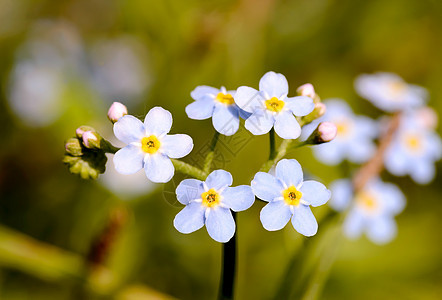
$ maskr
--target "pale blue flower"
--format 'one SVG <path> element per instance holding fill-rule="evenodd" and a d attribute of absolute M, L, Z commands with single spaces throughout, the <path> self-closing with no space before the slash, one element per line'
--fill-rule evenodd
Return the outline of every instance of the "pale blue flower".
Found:
<path fill-rule="evenodd" d="M 236 133 L 239 128 L 239 120 L 240 116 L 244 118 L 248 117 L 247 113 L 243 112 L 234 102 L 235 91 L 227 91 L 224 86 L 219 89 L 207 86 L 199 86 L 191 92 L 191 97 L 196 101 L 186 106 L 186 112 L 189 118 L 197 120 L 209 119 L 211 116 L 213 125 L 216 131 L 226 136 L 230 136 Z"/>
<path fill-rule="evenodd" d="M 285 227 L 290 219 L 296 231 L 305 236 L 312 236 L 316 234 L 318 227 L 317 222 L 309 206 L 316 207 L 325 204 L 329 199 L 331 195 L 330 191 L 321 183 L 312 180 L 304 181 L 302 169 L 299 163 L 294 159 L 283 159 L 277 165 L 275 170 L 276 176 L 262 172 L 258 172 L 255 176 L 251 184 L 254 194 L 259 198 L 265 201 L 269 202 L 262 210 L 260 216 L 261 221 L 265 229 L 271 231 L 279 230 Z"/>
<path fill-rule="evenodd" d="M 325 115 L 310 124 L 303 127 L 303 139 L 306 139 L 317 126 L 321 122 L 327 121 L 335 124 L 337 128 L 337 135 L 332 141 L 312 147 L 315 158 L 325 164 L 334 165 L 341 163 L 345 159 L 355 163 L 362 163 L 368 160 L 374 154 L 376 147 L 373 140 L 378 134 L 378 127 L 375 121 L 364 116 L 355 115 L 347 103 L 340 99 L 333 99 L 324 101 L 327 109 Z"/>
<path fill-rule="evenodd" d="M 355 239 L 365 233 L 370 240 L 377 244 L 384 244 L 392 240 L 397 235 L 397 226 L 393 218 L 405 208 L 405 197 L 398 187 L 394 184 L 382 182 L 378 177 L 367 183 L 365 187 L 355 195 L 350 180 L 339 180 L 334 182 L 330 185 L 333 195 L 329 203 L 331 207 L 339 211 L 349 209 L 348 213 L 344 222 L 344 232 L 347 237 L 351 239 Z"/>
<path fill-rule="evenodd" d="M 233 236 L 235 232 L 235 222 L 232 215 L 231 210 L 236 212 L 245 210 L 252 206 L 255 200 L 254 195 L 250 186 L 243 185 L 235 187 L 231 187 L 233 179 L 229 172 L 222 170 L 216 170 L 211 173 L 204 182 L 196 179 L 184 179 L 178 186 L 176 190 L 177 198 L 179 202 L 186 206 L 177 214 L 174 220 L 174 226 L 180 232 L 186 234 L 193 232 L 202 228 L 205 224 L 209 235 L 216 241 L 224 243 L 229 241 Z"/>
<path fill-rule="evenodd" d="M 394 136 L 392 141 L 384 156 L 384 165 L 389 172 L 397 176 L 410 175 L 413 180 L 418 183 L 423 184 L 429 183 L 434 177 L 436 171 L 435 166 L 435 162 L 442 158 L 442 143 L 441 139 L 434 129 L 424 126 L 419 118 L 419 111 L 412 111 L 401 116 L 401 122 L 398 130 Z"/>
<path fill-rule="evenodd" d="M 275 131 L 281 138 L 288 139 L 295 139 L 299 137 L 301 133 L 301 127 L 294 116 L 305 116 L 312 112 L 314 108 L 314 104 L 311 98 L 306 96 L 288 97 L 288 82 L 284 75 L 273 72 L 267 72 L 261 79 L 259 83 L 259 91 L 247 86 L 243 86 L 238 88 L 234 98 L 239 107 L 245 111 L 252 114 L 245 122 L 245 126 L 253 135 L 260 135 L 268 133 L 273 126 Z"/>
<path fill-rule="evenodd" d="M 370 101 L 374 105 L 380 109 L 388 112 L 401 111 L 420 106 L 425 103 L 428 92 L 423 88 L 416 85 L 406 83 L 402 78 L 395 74 L 380 72 L 371 75 L 367 74 L 363 74 L 357 77 L 355 81 L 355 88 L 360 96 Z"/>
<path fill-rule="evenodd" d="M 138 119 L 130 115 L 122 116 L 114 125 L 114 135 L 121 141 L 128 145 L 116 152 L 113 160 L 116 170 L 122 174 L 133 174 L 144 168 L 147 178 L 153 182 L 167 182 L 174 176 L 174 167 L 170 158 L 181 158 L 190 153 L 193 147 L 193 141 L 191 137 L 185 134 L 168 135 L 172 125 L 172 116 L 170 112 L 160 107 L 154 107 L 149 111 L 144 120 L 144 124 Z"/>

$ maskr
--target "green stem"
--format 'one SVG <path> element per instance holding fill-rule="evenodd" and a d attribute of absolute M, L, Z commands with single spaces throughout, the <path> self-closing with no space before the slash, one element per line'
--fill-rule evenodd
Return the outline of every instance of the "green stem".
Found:
<path fill-rule="evenodd" d="M 216 145 L 218 141 L 219 135 L 220 135 L 219 132 L 215 131 L 215 133 L 212 139 L 210 146 L 209 151 L 205 159 L 203 170 L 205 173 L 209 173 L 211 168 L 215 152 Z"/>
<path fill-rule="evenodd" d="M 102 139 L 101 142 L 101 148 L 105 153 L 109 153 L 114 154 L 119 150 L 122 149 L 114 146 L 108 141 L 104 139 Z"/>
<path fill-rule="evenodd" d="M 189 164 L 176 159 L 171 159 L 172 162 L 176 170 L 182 173 L 190 176 L 196 179 L 203 180 L 205 180 L 208 174 L 202 170 Z"/>
<path fill-rule="evenodd" d="M 234 285 L 236 269 L 236 240 L 237 236 L 236 231 L 234 235 L 227 243 L 223 244 L 222 269 L 220 288 L 219 299 L 224 300 L 233 299 L 234 289 Z M 237 213 L 233 212 L 233 217 L 236 221 L 236 214 Z"/>
<path fill-rule="evenodd" d="M 293 140 L 283 140 L 280 145 L 278 149 L 275 153 L 273 158 L 264 163 L 260 169 L 261 172 L 268 172 L 274 164 L 280 160 L 286 155 L 288 147 L 289 147 L 292 141 Z"/>
<path fill-rule="evenodd" d="M 276 154 L 275 137 L 275 133 L 274 128 L 272 128 L 269 133 L 269 145 L 270 147 L 269 160 L 273 160 L 275 158 Z"/>

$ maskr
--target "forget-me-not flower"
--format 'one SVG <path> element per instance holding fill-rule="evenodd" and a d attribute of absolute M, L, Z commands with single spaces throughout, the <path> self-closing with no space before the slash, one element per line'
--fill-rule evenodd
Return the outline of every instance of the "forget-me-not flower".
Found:
<path fill-rule="evenodd" d="M 174 167 L 170 158 L 181 158 L 190 153 L 193 147 L 193 141 L 191 137 L 185 134 L 168 135 L 171 128 L 173 119 L 170 112 L 160 107 L 154 107 L 148 113 L 145 118 L 144 123 L 134 116 L 126 115 L 120 118 L 114 125 L 114 135 L 121 141 L 128 145 L 116 152 L 114 159 L 114 164 L 117 171 L 122 174 L 132 174 L 137 172 L 144 167 L 147 178 L 153 182 L 162 183 L 167 182 L 174 176 Z"/>
<path fill-rule="evenodd" d="M 344 232 L 347 237 L 351 239 L 358 238 L 361 234 L 365 232 L 368 238 L 376 244 L 384 244 L 390 241 L 396 236 L 397 228 L 394 217 L 404 209 L 405 203 L 405 197 L 398 187 L 394 184 L 382 182 L 378 177 L 367 183 L 365 187 L 354 196 L 352 184 L 349 180 L 342 179 L 334 182 L 330 185 L 333 195 L 329 205 L 337 211 L 342 211 L 349 207 L 349 211 L 344 222 Z"/>
<path fill-rule="evenodd" d="M 235 187 L 231 187 L 233 179 L 229 172 L 222 170 L 214 170 L 207 178 L 204 182 L 196 179 L 184 179 L 178 186 L 176 190 L 177 198 L 179 202 L 186 206 L 177 214 L 174 220 L 174 225 L 177 230 L 182 233 L 187 234 L 200 229 L 205 225 L 209 235 L 216 241 L 224 243 L 229 241 L 233 236 L 235 232 L 235 223 L 231 211 L 243 211 L 251 207 L 255 200 L 254 195 L 250 186 L 243 185 Z"/>
<path fill-rule="evenodd" d="M 334 123 L 337 128 L 337 136 L 331 141 L 314 147 L 313 152 L 316 158 L 325 164 L 334 165 L 341 163 L 345 159 L 355 163 L 361 163 L 366 161 L 372 156 L 375 151 L 376 147 L 373 141 L 378 134 L 378 128 L 375 122 L 370 118 L 363 116 L 355 115 L 349 106 L 345 101 L 338 99 L 324 100 L 327 109 L 325 115 L 304 127 L 303 132 L 303 137 L 307 138 L 313 130 L 317 127 L 320 122 L 326 121 Z"/>
<path fill-rule="evenodd" d="M 424 104 L 427 97 L 427 93 L 426 89 L 416 85 L 406 83 L 401 77 L 393 73 L 380 72 L 373 74 L 363 74 L 357 77 L 355 81 L 355 88 L 360 96 L 368 100 L 378 108 L 387 112 L 401 111 L 420 106 Z"/>
<path fill-rule="evenodd" d="M 312 112 L 314 108 L 313 98 L 305 96 L 287 97 L 288 93 L 288 82 L 284 75 L 273 72 L 267 72 L 261 79 L 259 83 L 259 91 L 247 86 L 243 86 L 238 88 L 234 98 L 239 107 L 245 111 L 252 114 L 245 122 L 245 126 L 253 135 L 260 135 L 268 133 L 273 126 L 275 131 L 281 138 L 288 139 L 295 139 L 299 137 L 301 133 L 301 128 L 295 116 L 305 116 Z"/>
<path fill-rule="evenodd" d="M 199 86 L 191 92 L 191 96 L 195 101 L 186 107 L 186 112 L 189 118 L 197 120 L 209 119 L 211 116 L 213 125 L 216 131 L 226 136 L 230 136 L 236 133 L 239 128 L 239 120 L 240 116 L 244 118 L 248 117 L 248 114 L 244 112 L 235 104 L 234 99 L 235 91 L 227 91 L 225 87 L 219 89 L 207 86 Z"/>
<path fill-rule="evenodd" d="M 299 163 L 294 159 L 283 159 L 276 165 L 276 176 L 262 172 L 258 172 L 255 176 L 251 184 L 254 194 L 259 198 L 265 201 L 269 202 L 262 210 L 260 214 L 261 221 L 265 229 L 271 231 L 279 230 L 286 226 L 290 218 L 296 231 L 305 236 L 312 236 L 316 234 L 318 227 L 317 222 L 309 206 L 317 207 L 324 204 L 329 200 L 331 193 L 323 184 L 313 180 L 304 181 L 302 169 Z"/>
<path fill-rule="evenodd" d="M 407 174 L 416 182 L 422 184 L 428 183 L 435 177 L 435 162 L 442 158 L 442 143 L 441 139 L 433 129 L 426 126 L 424 121 L 419 118 L 419 111 L 411 111 L 401 116 L 401 122 L 399 128 L 395 134 L 391 143 L 384 156 L 384 165 L 389 172 L 397 176 L 403 176 Z"/>

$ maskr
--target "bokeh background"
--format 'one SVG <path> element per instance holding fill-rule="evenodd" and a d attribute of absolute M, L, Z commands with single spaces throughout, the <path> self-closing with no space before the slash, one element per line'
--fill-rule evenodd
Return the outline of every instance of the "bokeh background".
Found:
<path fill-rule="evenodd" d="M 210 299 L 216 297 L 220 270 L 221 245 L 210 239 L 204 229 L 189 235 L 182 235 L 173 228 L 172 220 L 181 207 L 174 197 L 174 187 L 183 177 L 179 175 L 166 185 L 153 185 L 141 174 L 126 176 L 116 175 L 110 159 L 106 173 L 95 182 L 85 181 L 70 174 L 62 162 L 64 140 L 72 136 L 78 126 L 88 124 L 113 141 L 112 126 L 105 115 L 113 100 L 127 105 L 131 114 L 141 117 L 153 106 L 159 105 L 171 111 L 174 117 L 173 132 L 191 134 L 195 143 L 194 151 L 184 161 L 199 163 L 214 132 L 210 120 L 196 121 L 187 118 L 183 108 L 191 102 L 190 90 L 202 84 L 234 89 L 241 85 L 257 86 L 259 78 L 267 71 L 273 70 L 287 75 L 293 96 L 295 87 L 307 82 L 313 83 L 322 98 L 338 97 L 347 100 L 356 112 L 379 118 L 381 112 L 355 94 L 352 83 L 358 74 L 379 71 L 395 72 L 409 82 L 425 86 L 430 92 L 429 105 L 440 112 L 442 108 L 442 2 L 437 0 L 378 0 L 366 1 L 300 0 L 296 1 L 256 0 L 186 0 L 79 0 L 75 1 L 25 0 L 0 0 L 0 299 L 68 299 L 99 298 L 105 295 L 123 299 L 137 296 L 141 299 L 170 296 L 182 299 Z M 398 237 L 388 245 L 377 246 L 364 239 L 342 242 L 320 299 L 442 299 L 441 166 L 438 162 L 438 175 L 430 186 L 418 186 L 408 178 L 395 178 L 384 172 L 382 178 L 399 185 L 407 197 L 407 208 L 397 219 L 399 227 Z M 258 218 L 262 203 L 256 203 L 251 209 L 238 215 L 239 241 L 239 264 L 236 295 L 238 299 L 271 299 L 282 279 L 287 262 L 301 246 L 303 239 L 289 226 L 277 233 L 263 230 Z M 269 153 L 267 136 L 251 137 L 244 129 L 234 138 L 221 138 L 215 166 L 229 170 L 234 176 L 234 184 L 247 184 Z M 310 175 L 327 184 L 357 166 L 329 167 L 315 161 L 309 149 L 299 149 L 289 155 L 298 159 Z M 90 271 L 83 267 L 91 245 L 103 231 L 113 232 L 108 226 L 109 218 L 117 225 L 111 237 L 112 247 L 102 261 L 102 267 Z M 327 207 L 313 209 L 318 217 L 327 213 Z"/>

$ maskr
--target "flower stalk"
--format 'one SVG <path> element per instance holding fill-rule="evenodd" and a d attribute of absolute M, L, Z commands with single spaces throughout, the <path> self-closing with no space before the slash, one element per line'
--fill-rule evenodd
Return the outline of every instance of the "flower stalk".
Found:
<path fill-rule="evenodd" d="M 228 242 L 223 244 L 222 255 L 222 272 L 221 277 L 219 299 L 224 300 L 233 299 L 234 291 L 234 285 L 236 270 L 236 261 L 237 257 L 236 244 L 237 234 L 235 234 Z M 236 223 L 236 214 L 234 211 L 232 214 Z"/>

